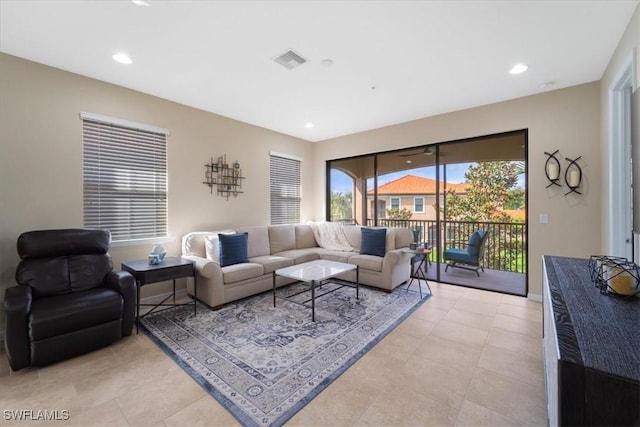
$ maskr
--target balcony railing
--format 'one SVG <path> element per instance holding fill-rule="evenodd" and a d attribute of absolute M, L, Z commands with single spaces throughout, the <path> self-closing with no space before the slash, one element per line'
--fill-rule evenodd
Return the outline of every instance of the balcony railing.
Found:
<path fill-rule="evenodd" d="M 417 231 L 417 241 L 428 243 L 433 249 L 431 255 L 432 261 L 437 261 L 439 252 L 451 248 L 464 248 L 470 235 L 476 230 L 482 229 L 490 232 L 485 248 L 483 266 L 490 269 L 513 272 L 526 273 L 526 238 L 527 232 L 525 223 L 517 222 L 488 222 L 454 221 L 442 222 L 439 230 L 436 220 L 414 220 L 378 219 L 378 226 L 387 227 L 405 227 Z M 373 219 L 367 219 L 367 226 L 374 226 Z M 438 233 L 440 238 L 439 247 L 438 246 Z"/>

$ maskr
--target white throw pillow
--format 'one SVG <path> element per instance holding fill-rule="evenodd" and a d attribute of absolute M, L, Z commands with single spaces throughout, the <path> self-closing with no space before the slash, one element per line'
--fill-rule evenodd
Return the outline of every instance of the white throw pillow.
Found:
<path fill-rule="evenodd" d="M 220 246 L 219 242 L 218 233 L 213 234 L 208 234 L 204 236 L 205 244 L 205 248 L 206 258 L 219 263 L 220 261 Z M 223 234 L 234 234 L 234 231 L 225 231 L 219 233 Z"/>

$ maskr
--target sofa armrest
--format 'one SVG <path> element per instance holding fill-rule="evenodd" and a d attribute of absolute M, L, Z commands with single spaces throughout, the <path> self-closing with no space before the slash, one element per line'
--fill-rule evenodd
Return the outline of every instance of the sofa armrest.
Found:
<path fill-rule="evenodd" d="M 121 294 L 124 300 L 122 319 L 122 336 L 129 336 L 131 333 L 135 319 L 136 305 L 136 300 L 137 296 L 136 291 L 136 283 L 134 277 L 129 272 L 123 271 L 112 272 L 107 275 L 105 286 Z"/>
<path fill-rule="evenodd" d="M 411 254 L 403 251 L 403 248 L 388 251 L 383 259 L 382 274 L 382 283 L 386 284 L 383 288 L 391 291 L 397 286 L 409 279 L 410 273 L 410 262 Z"/>
<path fill-rule="evenodd" d="M 391 250 L 385 253 L 385 255 L 383 259 L 383 270 L 385 267 L 385 265 L 394 265 L 398 263 L 402 258 L 405 253 L 403 252 L 399 249 L 394 249 L 396 250 Z"/>
<path fill-rule="evenodd" d="M 225 295 L 225 291 L 222 268 L 218 262 L 197 256 L 192 255 L 182 257 L 195 262 L 197 281 L 197 295 L 198 299 L 214 309 L 218 309 L 226 302 Z M 187 288 L 188 292 L 195 293 L 193 286 L 188 283 Z"/>
<path fill-rule="evenodd" d="M 5 348 L 11 369 L 15 371 L 19 370 L 30 365 L 30 357 L 29 324 L 28 319 L 31 311 L 32 297 L 31 287 L 24 285 L 6 288 L 3 306 L 5 314 Z"/>
<path fill-rule="evenodd" d="M 197 256 L 193 255 L 185 256 L 182 257 L 191 260 L 195 262 L 195 267 L 197 274 L 205 278 L 212 278 L 217 275 L 221 277 L 222 273 L 220 265 L 218 262 Z"/>

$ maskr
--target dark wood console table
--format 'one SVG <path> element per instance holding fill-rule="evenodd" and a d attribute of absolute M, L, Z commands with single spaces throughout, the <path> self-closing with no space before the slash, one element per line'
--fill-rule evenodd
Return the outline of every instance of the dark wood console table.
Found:
<path fill-rule="evenodd" d="M 179 257 L 167 257 L 159 264 L 149 264 L 148 260 L 144 260 L 128 261 L 121 264 L 122 270 L 127 271 L 133 275 L 136 281 L 137 296 L 136 303 L 136 331 L 138 331 L 140 315 L 140 306 L 149 306 L 153 307 L 147 314 L 151 313 L 161 306 L 172 306 L 193 304 L 194 310 L 194 315 L 196 314 L 197 300 L 197 289 L 195 265 L 194 261 Z M 140 288 L 147 284 L 159 282 L 173 280 L 173 293 L 165 298 L 158 304 L 140 304 Z M 175 280 L 184 277 L 194 277 L 194 297 L 192 303 L 180 304 L 175 304 Z M 173 295 L 173 304 L 165 303 Z"/>
<path fill-rule="evenodd" d="M 623 299 L 602 295 L 590 278 L 587 259 L 543 256 L 543 289 L 544 331 L 543 340 L 548 417 L 550 426 L 596 426 L 640 425 L 640 299 Z"/>

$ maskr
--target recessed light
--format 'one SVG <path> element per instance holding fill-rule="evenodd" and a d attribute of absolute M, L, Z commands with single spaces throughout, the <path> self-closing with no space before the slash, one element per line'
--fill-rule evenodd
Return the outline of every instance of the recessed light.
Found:
<path fill-rule="evenodd" d="M 509 72 L 511 74 L 519 74 L 525 72 L 528 68 L 528 66 L 523 64 L 517 64 L 511 68 Z"/>
<path fill-rule="evenodd" d="M 145 1 L 141 0 L 132 0 L 133 3 L 139 6 L 150 6 L 150 4 Z"/>
<path fill-rule="evenodd" d="M 306 128 L 313 128 L 314 126 L 315 125 L 311 122 L 307 122 L 304 126 Z"/>
<path fill-rule="evenodd" d="M 131 64 L 132 60 L 127 54 L 123 53 L 117 53 L 112 56 L 112 57 L 115 61 L 120 63 L 123 64 Z"/>
<path fill-rule="evenodd" d="M 407 165 L 408 164 L 411 164 L 413 162 L 410 160 L 406 160 Z"/>

